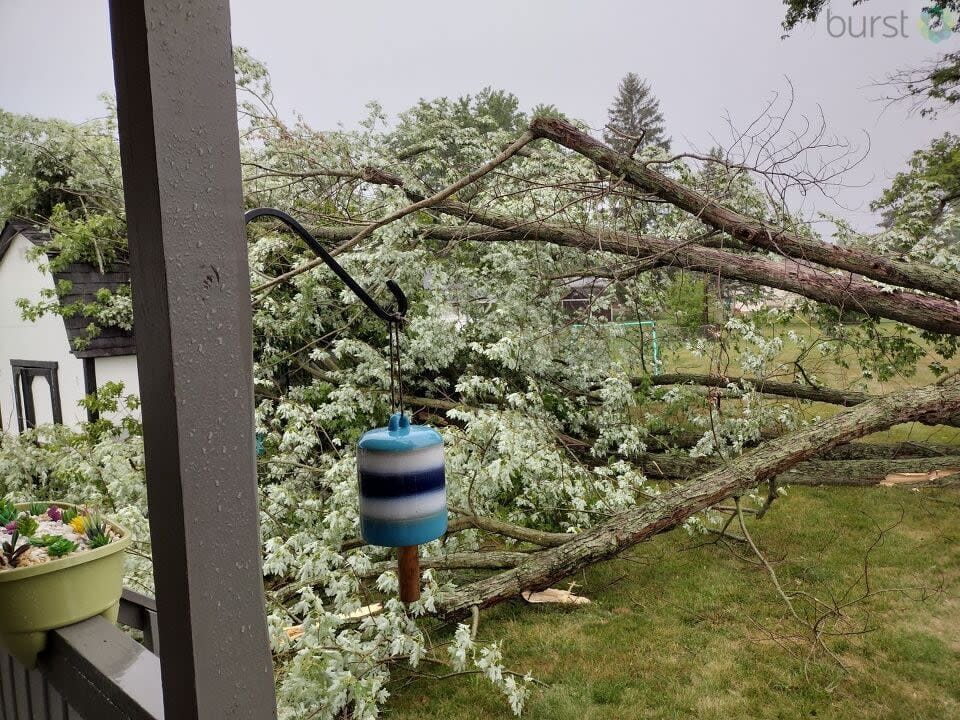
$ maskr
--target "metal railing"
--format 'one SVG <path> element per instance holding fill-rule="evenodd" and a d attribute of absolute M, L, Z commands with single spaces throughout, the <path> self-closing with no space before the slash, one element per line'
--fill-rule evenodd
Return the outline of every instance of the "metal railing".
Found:
<path fill-rule="evenodd" d="M 71 626 L 50 632 L 47 649 L 40 655 L 37 669 L 28 670 L 0 648 L 0 720 L 62 720 L 107 719 L 160 720 L 164 717 L 159 662 L 156 606 L 151 598 L 125 590 L 120 604 L 119 623 L 142 632 L 142 642 L 138 642 L 129 634 L 99 616 Z"/>

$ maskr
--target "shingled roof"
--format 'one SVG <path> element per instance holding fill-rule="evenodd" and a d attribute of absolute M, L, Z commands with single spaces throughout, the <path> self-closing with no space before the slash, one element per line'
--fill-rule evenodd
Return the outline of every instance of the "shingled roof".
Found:
<path fill-rule="evenodd" d="M 63 317 L 71 353 L 80 358 L 133 355 L 135 351 L 134 333 L 130 331 L 114 327 L 103 328 L 95 338 L 87 340 L 85 330 L 93 321 L 87 316 Z M 79 301 L 89 303 L 93 301 L 98 290 L 106 288 L 113 292 L 123 285 L 129 285 L 129 272 L 125 268 L 115 267 L 102 274 L 94 266 L 84 263 L 72 263 L 62 270 L 52 273 L 57 286 L 62 279 L 71 282 L 71 290 L 59 298 L 62 305 L 69 305 Z M 6 222 L 0 236 L 0 263 L 16 236 L 20 235 L 39 247 L 47 246 L 50 239 L 48 235 L 33 225 L 22 221 L 11 220 Z M 87 342 L 82 350 L 75 349 L 76 339 L 83 339 Z"/>

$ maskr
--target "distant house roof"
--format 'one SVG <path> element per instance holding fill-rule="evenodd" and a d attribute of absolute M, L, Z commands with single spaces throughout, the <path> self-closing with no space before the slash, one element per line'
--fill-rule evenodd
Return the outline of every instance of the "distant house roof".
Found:
<path fill-rule="evenodd" d="M 75 340 L 86 339 L 86 329 L 93 321 L 87 316 L 63 317 L 71 353 L 80 358 L 133 355 L 135 351 L 134 332 L 118 328 L 103 328 L 95 338 L 88 340 L 82 350 L 75 349 Z M 87 304 L 93 301 L 98 290 L 107 288 L 112 292 L 129 283 L 129 272 L 122 268 L 111 268 L 107 273 L 100 273 L 98 269 L 86 263 L 72 263 L 63 270 L 52 273 L 56 284 L 65 279 L 71 283 L 71 290 L 60 297 L 61 305 L 69 305 L 81 300 Z M 50 241 L 49 235 L 27 222 L 11 220 L 6 222 L 0 236 L 0 262 L 17 235 L 22 236 L 37 246 L 43 247 Z"/>
<path fill-rule="evenodd" d="M 599 278 L 591 276 L 586 276 L 570 280 L 564 283 L 569 289 L 566 295 L 562 298 L 562 302 L 589 299 L 601 294 L 610 284 L 610 280 L 605 278 Z"/>
<path fill-rule="evenodd" d="M 10 220 L 6 222 L 0 235 L 0 261 L 2 261 L 3 257 L 17 235 L 23 236 L 37 246 L 44 246 L 49 240 L 49 236 L 30 224 L 22 221 Z"/>

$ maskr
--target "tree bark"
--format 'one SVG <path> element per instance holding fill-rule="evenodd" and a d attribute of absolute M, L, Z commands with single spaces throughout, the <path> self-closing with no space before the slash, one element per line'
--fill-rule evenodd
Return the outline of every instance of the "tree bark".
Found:
<path fill-rule="evenodd" d="M 471 552 L 451 553 L 439 556 L 423 557 L 419 559 L 419 568 L 424 569 L 461 570 L 497 570 L 515 567 L 530 557 L 530 553 L 505 551 L 487 551 L 483 552 Z M 393 560 L 374 563 L 359 575 L 362 579 L 370 579 L 375 578 L 384 572 L 398 569 L 398 563 Z M 569 534 L 568 539 L 575 537 Z"/>
<path fill-rule="evenodd" d="M 911 441 L 880 444 L 865 442 L 855 442 L 840 446 L 818 455 L 821 459 L 842 460 L 873 459 L 895 459 L 940 457 L 960 454 L 956 446 L 919 443 Z"/>
<path fill-rule="evenodd" d="M 461 509 L 451 508 L 453 512 L 464 514 L 463 520 L 478 529 L 497 534 L 517 540 L 545 547 L 556 547 L 569 541 L 572 535 L 567 533 L 562 533 L 542 531 L 521 526 L 491 518 L 473 515 Z"/>
<path fill-rule="evenodd" d="M 879 484 L 887 475 L 895 473 L 924 472 L 960 468 L 960 456 L 954 454 L 937 457 L 891 459 L 882 458 L 849 460 L 811 459 L 803 462 L 777 476 L 777 482 L 783 485 L 848 485 L 863 486 Z M 647 477 L 677 480 L 689 479 L 724 466 L 722 462 L 714 458 L 695 458 L 679 455 L 663 455 L 649 454 L 639 461 Z M 957 453 L 959 449 L 953 447 L 953 453 Z"/>
<path fill-rule="evenodd" d="M 921 458 L 890 460 L 852 460 L 846 461 L 810 460 L 800 464 L 777 477 L 778 484 L 787 485 L 813 485 L 868 486 L 877 485 L 889 475 L 904 473 L 927 473 L 940 470 L 956 470 L 960 473 L 960 456 L 945 456 L 937 458 Z"/>
<path fill-rule="evenodd" d="M 483 608 L 516 596 L 523 590 L 547 587 L 582 568 L 613 556 L 638 543 L 677 526 L 693 515 L 730 497 L 743 493 L 818 453 L 899 423 L 915 421 L 935 422 L 960 412 L 960 383 L 943 386 L 931 386 L 899 392 L 859 405 L 813 426 L 760 446 L 719 468 L 700 476 L 694 481 L 674 488 L 654 498 L 640 508 L 623 513 L 559 546 L 537 553 L 515 568 L 460 588 L 438 604 L 438 612 L 445 617 L 455 618 L 463 616 L 474 606 Z"/>
<path fill-rule="evenodd" d="M 562 119 L 540 117 L 533 120 L 530 129 L 536 136 L 550 140 L 583 155 L 601 167 L 645 191 L 690 213 L 706 224 L 750 245 L 801 260 L 848 271 L 888 284 L 934 293 L 960 301 L 960 275 L 928 264 L 877 256 L 861 249 L 831 244 L 765 223 L 718 204 L 716 200 L 683 185 L 642 163 L 620 154 Z"/>

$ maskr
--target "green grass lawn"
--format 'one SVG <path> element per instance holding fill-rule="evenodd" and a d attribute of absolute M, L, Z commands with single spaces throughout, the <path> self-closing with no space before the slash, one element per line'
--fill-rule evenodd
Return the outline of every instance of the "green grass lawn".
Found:
<path fill-rule="evenodd" d="M 763 568 L 751 562 L 750 548 L 711 544 L 676 530 L 573 578 L 593 604 L 576 608 L 528 605 L 519 599 L 482 613 L 479 641 L 502 639 L 505 659 L 511 669 L 531 673 L 544 684 L 533 692 L 524 716 L 544 720 L 589 720 L 605 718 L 835 718 L 839 719 L 960 718 L 960 490 L 797 488 L 779 500 L 763 521 L 748 520 L 748 526 L 787 589 L 802 590 L 825 599 L 841 594 L 862 572 L 864 554 L 877 534 L 876 527 L 898 524 L 871 553 L 871 588 L 884 591 L 849 609 L 851 629 L 869 628 L 867 632 L 827 640 L 829 647 L 845 662 L 846 670 L 820 651 L 812 657 L 804 629 L 792 619 Z M 390 699 L 389 718 L 509 718 L 510 710 L 488 683 L 472 675 L 437 681 L 415 680 Z"/>

